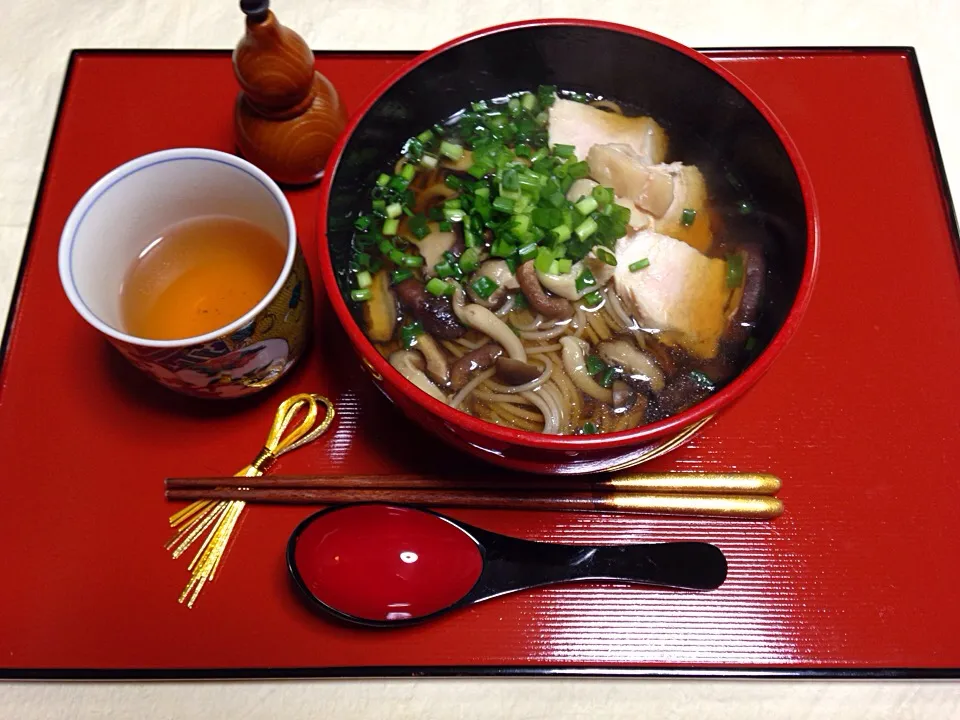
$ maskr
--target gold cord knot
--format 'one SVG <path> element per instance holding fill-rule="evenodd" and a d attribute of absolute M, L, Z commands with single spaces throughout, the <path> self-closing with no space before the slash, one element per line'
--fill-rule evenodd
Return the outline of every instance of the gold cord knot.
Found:
<path fill-rule="evenodd" d="M 192 575 L 178 600 L 191 608 L 204 585 L 213 580 L 241 512 L 247 504 L 243 501 L 223 501 L 203 500 L 192 503 L 170 517 L 170 525 L 178 530 L 166 546 L 175 559 L 181 556 L 195 541 L 206 533 L 204 540 L 188 567 Z M 280 456 L 311 442 L 327 431 L 335 416 L 334 404 L 322 395 L 304 393 L 288 398 L 279 406 L 265 444 L 252 462 L 234 475 L 246 477 L 262 475 Z M 304 417 L 286 434 L 287 429 L 301 412 Z M 319 404 L 324 408 L 323 418 L 314 426 L 320 413 Z"/>

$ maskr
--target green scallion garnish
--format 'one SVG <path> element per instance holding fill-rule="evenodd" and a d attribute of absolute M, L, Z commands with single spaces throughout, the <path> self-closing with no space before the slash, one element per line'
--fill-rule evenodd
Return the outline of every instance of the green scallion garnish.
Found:
<path fill-rule="evenodd" d="M 726 284 L 728 288 L 735 288 L 740 286 L 743 280 L 744 270 L 742 254 L 728 254 L 726 257 L 727 266 L 726 277 Z"/>
<path fill-rule="evenodd" d="M 441 279 L 437 278 L 431 278 L 427 283 L 425 287 L 426 291 L 435 296 L 443 296 L 447 294 L 448 290 L 453 288 L 448 283 Z"/>
<path fill-rule="evenodd" d="M 606 248 L 601 246 L 597 246 L 594 251 L 598 259 L 608 265 L 613 266 L 617 266 L 617 259 L 613 252 Z"/>
<path fill-rule="evenodd" d="M 690 208 L 686 208 L 682 210 L 681 217 L 681 224 L 687 227 L 691 226 L 694 222 L 696 218 L 697 214 L 697 210 Z"/>
<path fill-rule="evenodd" d="M 586 359 L 585 363 L 588 374 L 592 376 L 602 372 L 607 369 L 607 365 L 596 355 L 589 355 Z"/>
<path fill-rule="evenodd" d="M 600 292 L 595 290 L 586 294 L 581 298 L 586 307 L 591 309 L 600 305 L 603 301 L 603 297 Z"/>
<path fill-rule="evenodd" d="M 649 258 L 643 258 L 641 259 L 629 264 L 628 267 L 631 272 L 636 272 L 649 266 L 650 262 Z"/>
<path fill-rule="evenodd" d="M 609 367 L 600 378 L 599 383 L 603 388 L 609 388 L 612 386 L 613 382 L 616 377 L 618 372 L 616 368 Z"/>
<path fill-rule="evenodd" d="M 406 269 L 402 269 L 400 270 L 394 270 L 391 274 L 391 284 L 397 284 L 414 276 L 412 270 Z"/>
<path fill-rule="evenodd" d="M 462 158 L 464 151 L 463 146 L 445 140 L 441 142 L 439 149 L 440 154 L 454 161 L 456 161 Z"/>
<path fill-rule="evenodd" d="M 395 218 L 391 218 L 384 221 L 383 226 L 381 231 L 383 235 L 387 236 L 391 236 L 395 235 L 398 229 L 399 221 Z"/>
<path fill-rule="evenodd" d="M 370 288 L 364 288 L 360 289 L 355 289 L 351 291 L 350 295 L 352 300 L 360 302 L 369 300 L 372 296 L 372 292 Z"/>
<path fill-rule="evenodd" d="M 471 287 L 478 296 L 484 299 L 488 299 L 497 289 L 500 285 L 494 280 L 487 276 L 482 275 L 471 283 Z"/>

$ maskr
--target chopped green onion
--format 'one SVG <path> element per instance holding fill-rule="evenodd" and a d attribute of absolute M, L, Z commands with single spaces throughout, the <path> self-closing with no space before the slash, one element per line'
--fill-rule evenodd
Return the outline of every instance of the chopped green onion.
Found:
<path fill-rule="evenodd" d="M 575 288 L 577 293 L 583 292 L 586 288 L 594 286 L 597 284 L 594 276 L 588 268 L 584 268 L 575 280 Z"/>
<path fill-rule="evenodd" d="M 462 183 L 461 179 L 457 175 L 450 174 L 445 177 L 444 182 L 446 186 L 454 190 L 458 190 L 462 187 Z"/>
<path fill-rule="evenodd" d="M 546 274 L 555 275 L 560 275 L 560 266 L 558 260 L 554 259 L 551 263 L 549 268 Z"/>
<path fill-rule="evenodd" d="M 598 206 L 597 200 L 591 196 L 584 197 L 575 204 L 576 209 L 583 215 L 590 215 Z"/>
<path fill-rule="evenodd" d="M 554 260 L 553 253 L 548 248 L 540 247 L 535 260 L 535 268 L 542 273 L 548 273 Z"/>
<path fill-rule="evenodd" d="M 404 348 L 409 349 L 413 347 L 416 343 L 416 337 L 424 333 L 422 325 L 418 322 L 412 322 L 400 328 L 401 342 Z"/>
<path fill-rule="evenodd" d="M 423 257 L 419 255 L 404 254 L 399 263 L 407 267 L 421 267 L 425 262 Z"/>
<path fill-rule="evenodd" d="M 618 372 L 616 368 L 610 367 L 604 372 L 599 381 L 600 385 L 605 388 L 610 388 Z"/>
<path fill-rule="evenodd" d="M 459 267 L 456 263 L 451 263 L 448 259 L 435 265 L 434 269 L 438 278 L 456 277 L 461 274 Z"/>
<path fill-rule="evenodd" d="M 524 215 L 514 215 L 513 222 L 511 228 L 514 233 L 519 237 L 525 236 L 528 232 L 530 225 L 530 215 L 522 214 Z"/>
<path fill-rule="evenodd" d="M 387 217 L 392 219 L 398 217 L 402 212 L 402 205 L 399 203 L 392 203 L 386 207 L 386 213 Z M 387 234 L 394 234 L 392 233 L 384 233 Z"/>
<path fill-rule="evenodd" d="M 386 236 L 392 236 L 396 234 L 398 228 L 399 222 L 396 218 L 390 218 L 383 223 L 382 234 Z"/>
<path fill-rule="evenodd" d="M 381 215 L 385 214 L 386 201 L 380 199 L 372 202 L 371 205 L 372 209 Z"/>
<path fill-rule="evenodd" d="M 382 238 L 378 244 L 378 249 L 382 254 L 386 254 L 390 252 L 394 247 L 392 241 L 386 238 Z"/>
<path fill-rule="evenodd" d="M 438 164 L 438 159 L 436 156 L 425 154 L 420 158 L 420 163 L 425 169 L 432 170 L 436 168 Z"/>
<path fill-rule="evenodd" d="M 461 256 L 458 263 L 460 270 L 464 273 L 469 273 L 476 269 L 479 265 L 479 250 L 475 247 L 468 247 Z"/>
<path fill-rule="evenodd" d="M 483 243 L 483 238 L 474 232 L 465 224 L 463 228 L 464 238 L 464 243 L 467 248 L 475 248 L 482 247 Z"/>
<path fill-rule="evenodd" d="M 517 157 L 530 158 L 533 152 L 530 146 L 524 143 L 519 143 L 515 148 L 515 153 Z"/>
<path fill-rule="evenodd" d="M 430 229 L 428 226 L 426 217 L 421 214 L 412 216 L 407 225 L 416 238 L 421 240 L 430 234 Z"/>
<path fill-rule="evenodd" d="M 508 104 L 508 108 L 511 112 L 515 112 L 519 110 L 521 106 L 520 99 L 516 97 L 509 98 Z"/>
<path fill-rule="evenodd" d="M 400 176 L 405 180 L 409 182 L 415 177 L 416 173 L 416 168 L 411 164 L 404 164 L 401 170 Z"/>
<path fill-rule="evenodd" d="M 560 226 L 552 229 L 551 233 L 558 243 L 564 242 L 569 239 L 572 233 L 571 229 L 568 225 L 564 224 Z"/>
<path fill-rule="evenodd" d="M 358 252 L 355 257 L 356 262 L 362 267 L 369 267 L 371 259 L 370 254 L 365 252 Z"/>
<path fill-rule="evenodd" d="M 533 210 L 531 214 L 531 218 L 536 226 L 549 230 L 558 227 L 563 224 L 563 215 L 557 208 L 542 208 L 538 207 Z"/>
<path fill-rule="evenodd" d="M 598 259 L 599 259 L 606 264 L 612 266 L 616 266 L 617 262 L 616 255 L 606 248 L 601 246 L 597 246 L 594 251 Z"/>
<path fill-rule="evenodd" d="M 413 277 L 413 271 L 408 269 L 403 269 L 399 270 L 394 270 L 391 274 L 391 284 L 397 284 L 409 278 Z"/>
<path fill-rule="evenodd" d="M 533 111 L 536 107 L 537 103 L 537 99 L 531 92 L 526 92 L 521 95 L 520 100 L 522 106 L 524 110 Z"/>
<path fill-rule="evenodd" d="M 614 201 L 614 194 L 612 189 L 598 185 L 592 189 L 591 193 L 593 197 L 598 203 L 601 206 L 607 206 Z"/>
<path fill-rule="evenodd" d="M 452 160 L 457 161 L 463 156 L 464 151 L 462 146 L 448 141 L 442 141 L 440 145 L 439 152 L 443 155 Z"/>
<path fill-rule="evenodd" d="M 409 208 L 405 206 L 402 207 L 402 212 L 409 217 L 414 217 L 415 213 Z"/>
<path fill-rule="evenodd" d="M 515 248 L 513 244 L 503 237 L 499 237 L 494 242 L 490 250 L 492 256 L 503 258 L 507 258 L 513 255 Z"/>
<path fill-rule="evenodd" d="M 443 208 L 443 215 L 445 219 L 451 222 L 459 222 L 463 220 L 466 215 L 465 211 L 459 208 Z"/>
<path fill-rule="evenodd" d="M 572 164 L 567 167 L 567 174 L 571 177 L 577 179 L 587 177 L 589 173 L 589 167 L 586 161 L 582 161 Z"/>
<path fill-rule="evenodd" d="M 406 255 L 400 250 L 395 248 L 389 251 L 388 256 L 391 261 L 398 265 L 403 264 L 403 260 Z"/>
<path fill-rule="evenodd" d="M 513 294 L 514 302 L 514 308 L 519 309 L 524 309 L 528 307 L 528 302 L 526 298 L 522 292 L 517 292 Z"/>
<path fill-rule="evenodd" d="M 357 301 L 365 301 L 370 300 L 372 296 L 372 292 L 370 288 L 364 288 L 362 289 L 356 289 L 352 290 L 350 294 L 352 300 Z"/>
<path fill-rule="evenodd" d="M 521 262 L 525 262 L 536 257 L 538 252 L 538 247 L 536 243 L 529 243 L 529 244 L 522 246 L 518 251 L 519 258 Z"/>
<path fill-rule="evenodd" d="M 700 371 L 694 370 L 689 373 L 689 375 L 697 384 L 711 392 L 716 388 L 713 382 L 707 375 Z"/>
<path fill-rule="evenodd" d="M 483 187 L 474 187 L 474 196 L 481 198 L 489 198 L 490 188 L 484 185 Z"/>
<path fill-rule="evenodd" d="M 471 283 L 471 287 L 478 296 L 484 299 L 488 299 L 499 287 L 499 283 L 487 276 L 482 275 Z"/>
<path fill-rule="evenodd" d="M 589 355 L 586 359 L 586 368 L 589 375 L 593 376 L 607 369 L 607 365 L 596 355 Z"/>
<path fill-rule="evenodd" d="M 568 158 L 573 156 L 576 148 L 572 145 L 564 144 L 555 144 L 553 147 L 554 154 L 560 157 Z"/>
<path fill-rule="evenodd" d="M 572 268 L 572 260 L 568 258 L 561 258 L 555 262 L 557 263 L 558 274 L 566 274 L 570 272 Z"/>
<path fill-rule="evenodd" d="M 697 210 L 690 208 L 683 208 L 681 215 L 681 224 L 687 227 L 691 226 L 694 222 L 696 218 L 697 214 Z"/>
<path fill-rule="evenodd" d="M 387 185 L 390 180 L 390 176 L 385 173 L 381 173 L 378 177 L 376 181 L 376 186 L 381 187 Z"/>
<path fill-rule="evenodd" d="M 483 178 L 489 171 L 489 168 L 485 166 L 478 163 L 474 163 L 471 167 L 467 169 L 467 173 L 478 180 Z"/>
<path fill-rule="evenodd" d="M 588 217 L 575 229 L 575 233 L 580 240 L 585 240 L 597 231 L 598 227 L 597 223 L 592 217 Z"/>
<path fill-rule="evenodd" d="M 740 286 L 743 280 L 744 271 L 742 254 L 729 254 L 726 258 L 727 263 L 726 284 L 728 288 L 735 288 Z"/>
<path fill-rule="evenodd" d="M 558 209 L 563 207 L 566 203 L 566 199 L 563 193 L 558 190 L 548 194 L 544 199 L 551 206 Z"/>
<path fill-rule="evenodd" d="M 582 428 L 582 434 L 597 434 L 598 430 L 595 424 L 591 422 L 586 422 Z"/>
<path fill-rule="evenodd" d="M 425 286 L 426 291 L 435 296 L 444 296 L 452 286 L 443 280 L 435 277 L 430 279 Z"/>
<path fill-rule="evenodd" d="M 362 289 L 370 287 L 372 284 L 372 278 L 371 274 L 367 271 L 361 271 L 356 274 L 356 279 L 358 287 Z"/>
<path fill-rule="evenodd" d="M 403 177 L 399 175 L 395 175 L 389 180 L 388 186 L 392 189 L 401 192 L 405 190 L 410 182 Z"/>
<path fill-rule="evenodd" d="M 509 168 L 502 173 L 501 182 L 502 189 L 510 191 L 518 191 L 520 186 L 519 181 L 519 175 L 516 169 L 512 168 Z"/>
<path fill-rule="evenodd" d="M 596 307 L 602 303 L 603 297 L 599 291 L 593 291 L 583 296 L 582 300 L 588 309 Z"/>
<path fill-rule="evenodd" d="M 461 209 L 462 205 L 460 198 L 451 198 L 444 201 L 443 206 L 446 209 Z"/>
<path fill-rule="evenodd" d="M 370 228 L 371 220 L 370 216 L 360 216 L 355 220 L 354 225 L 355 229 L 361 232 L 368 230 Z"/>
<path fill-rule="evenodd" d="M 515 204 L 514 200 L 500 195 L 492 203 L 492 207 L 500 212 L 511 213 L 514 211 Z"/>
<path fill-rule="evenodd" d="M 628 269 L 632 272 L 636 272 L 649 266 L 650 262 L 649 258 L 643 258 L 628 265 Z"/>

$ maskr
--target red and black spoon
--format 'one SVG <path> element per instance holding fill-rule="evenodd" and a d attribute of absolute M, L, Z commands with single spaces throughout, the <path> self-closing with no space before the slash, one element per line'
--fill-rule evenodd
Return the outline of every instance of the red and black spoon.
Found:
<path fill-rule="evenodd" d="M 545 543 L 511 537 L 488 531 L 423 508 L 377 503 L 356 503 L 329 507 L 306 518 L 294 531 L 287 545 L 287 563 L 293 582 L 310 605 L 341 620 L 373 627 L 398 627 L 431 619 L 450 611 L 506 594 L 551 584 L 578 581 L 612 581 L 695 590 L 713 590 L 726 579 L 727 563 L 720 549 L 703 541 L 594 546 Z"/>

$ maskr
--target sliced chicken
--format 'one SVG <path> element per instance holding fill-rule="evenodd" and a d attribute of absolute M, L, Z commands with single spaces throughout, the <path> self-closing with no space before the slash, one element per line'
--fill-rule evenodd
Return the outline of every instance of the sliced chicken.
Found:
<path fill-rule="evenodd" d="M 615 194 L 614 202 L 630 210 L 631 215 L 627 225 L 636 230 L 652 227 L 654 219 L 649 215 L 640 211 L 632 201 Z M 584 196 L 591 194 L 593 188 L 599 186 L 598 182 L 589 178 L 576 179 L 567 192 L 567 200 L 574 203 Z"/>
<path fill-rule="evenodd" d="M 686 243 L 671 237 L 651 231 L 642 231 L 619 239 L 616 248 L 617 264 L 614 277 L 616 291 L 623 304 L 643 328 L 655 332 L 663 342 L 678 345 L 700 358 L 713 358 L 717 353 L 720 339 L 726 328 L 732 290 L 726 286 L 726 261 L 707 257 Z M 649 261 L 649 265 L 637 271 L 630 271 L 629 265 L 645 259 Z"/>
<path fill-rule="evenodd" d="M 563 144 L 574 146 L 576 158 L 583 160 L 593 145 L 617 143 L 626 144 L 641 156 L 646 165 L 661 163 L 665 159 L 667 148 L 667 137 L 662 127 L 650 117 L 628 117 L 598 109 L 586 104 L 558 98 L 549 109 L 549 145 Z"/>
<path fill-rule="evenodd" d="M 654 217 L 654 231 L 680 239 L 703 252 L 708 250 L 713 240 L 707 209 L 707 191 L 702 175 L 696 167 L 679 163 L 663 164 L 645 164 L 641 155 L 626 144 L 595 145 L 586 156 L 591 176 L 602 184 L 613 188 L 615 193 L 634 203 L 638 209 Z M 692 211 L 692 217 L 684 218 L 684 210 Z"/>

